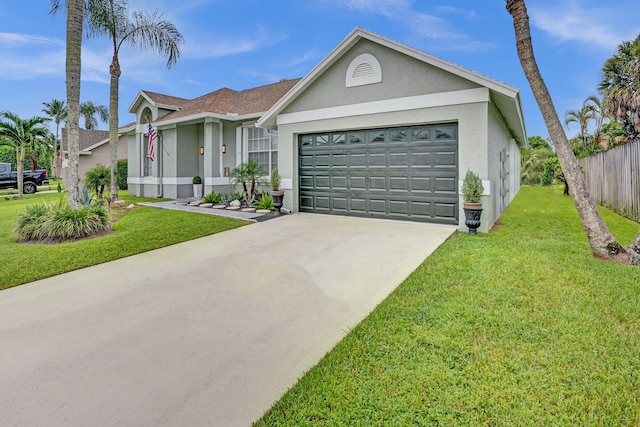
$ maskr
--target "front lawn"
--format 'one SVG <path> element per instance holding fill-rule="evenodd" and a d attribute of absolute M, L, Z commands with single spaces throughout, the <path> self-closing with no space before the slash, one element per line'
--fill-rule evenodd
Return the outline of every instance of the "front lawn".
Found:
<path fill-rule="evenodd" d="M 570 198 L 562 196 L 561 189 L 550 187 L 524 187 L 492 232 L 473 238 L 459 232 L 447 241 L 360 324 L 297 383 L 255 425 L 264 426 L 347 425 L 380 426 L 429 425 L 640 425 L 640 268 L 594 259 Z M 628 244 L 637 233 L 640 226 L 603 209 L 605 220 L 621 243 Z"/>
<path fill-rule="evenodd" d="M 245 225 L 248 222 L 210 215 L 145 207 L 138 207 L 130 211 L 124 210 L 114 210 L 112 214 L 122 217 L 112 225 L 114 232 L 105 236 L 53 245 L 41 244 L 18 244 L 12 232 L 15 220 L 27 205 L 44 201 L 57 201 L 62 196 L 58 193 L 26 195 L 24 200 L 6 200 L 5 197 L 0 198 L 0 289 L 3 289 L 70 271 L 208 235 Z M 121 194 L 128 204 L 158 199 L 141 198 L 129 196 L 125 193 Z"/>

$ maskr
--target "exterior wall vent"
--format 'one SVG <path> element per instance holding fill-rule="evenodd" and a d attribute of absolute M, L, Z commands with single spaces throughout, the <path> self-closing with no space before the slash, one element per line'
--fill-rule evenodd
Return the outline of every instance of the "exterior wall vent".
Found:
<path fill-rule="evenodd" d="M 347 70 L 346 77 L 346 87 L 352 87 L 377 83 L 382 82 L 382 72 L 380 64 L 376 58 L 372 54 L 365 53 L 358 56 L 352 60 Z"/>

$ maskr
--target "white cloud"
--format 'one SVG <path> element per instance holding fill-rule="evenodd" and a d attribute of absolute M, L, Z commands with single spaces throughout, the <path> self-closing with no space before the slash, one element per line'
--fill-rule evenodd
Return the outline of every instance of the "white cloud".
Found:
<path fill-rule="evenodd" d="M 457 15 L 462 15 L 464 19 L 469 21 L 473 20 L 477 17 L 477 13 L 474 11 L 469 11 L 449 6 L 440 6 L 435 9 L 440 12 L 445 13 Z"/>
<path fill-rule="evenodd" d="M 15 47 L 29 45 L 41 45 L 43 44 L 64 46 L 64 42 L 60 40 L 53 38 L 38 35 L 15 33 L 0 32 L 0 45 L 11 47 Z"/>
<path fill-rule="evenodd" d="M 447 19 L 437 16 L 418 12 L 413 7 L 413 2 L 409 0 L 334 0 L 335 4 L 341 7 L 362 12 L 378 13 L 397 23 L 404 25 L 408 23 L 408 27 L 415 35 L 438 42 L 438 50 L 486 50 L 492 48 L 492 44 L 475 40 L 468 35 L 457 30 Z M 469 21 L 475 18 L 475 13 L 448 6 L 443 6 L 435 9 L 443 13 L 462 15 Z"/>
<path fill-rule="evenodd" d="M 189 40 L 181 50 L 184 58 L 216 58 L 250 52 L 257 50 L 263 47 L 273 45 L 287 38 L 288 35 L 281 33 L 276 33 L 272 34 L 266 31 L 263 27 L 259 27 L 255 34 L 232 37 L 213 36 L 209 34 L 198 36 L 193 34 L 188 39 L 185 35 L 185 40 Z"/>
<path fill-rule="evenodd" d="M 534 6 L 529 9 L 532 24 L 562 42 L 571 41 L 576 41 L 607 50 L 613 50 L 621 41 L 633 39 L 638 32 L 638 27 L 629 29 L 628 25 L 619 25 L 619 16 L 610 16 L 612 11 L 619 13 L 619 9 L 607 9 L 588 7 L 580 2 L 568 1 L 551 7 L 545 6 L 544 8 Z"/>
<path fill-rule="evenodd" d="M 403 10 L 408 9 L 412 6 L 409 0 L 337 0 L 339 5 L 348 9 L 371 13 L 379 13 L 388 16 L 396 15 L 398 10 Z"/>
<path fill-rule="evenodd" d="M 463 33 L 457 32 L 448 20 L 436 16 L 418 13 L 414 15 L 414 18 L 410 25 L 413 32 L 427 38 L 439 42 L 438 46 L 439 50 L 475 51 L 492 49 L 493 45 L 489 43 L 475 40 L 468 35 Z"/>

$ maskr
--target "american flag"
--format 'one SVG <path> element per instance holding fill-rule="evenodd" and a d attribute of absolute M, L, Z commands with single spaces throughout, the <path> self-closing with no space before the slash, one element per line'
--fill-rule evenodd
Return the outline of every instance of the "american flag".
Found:
<path fill-rule="evenodd" d="M 154 149 L 153 140 L 157 138 L 157 131 L 152 127 L 151 123 L 148 123 L 148 144 L 147 148 L 148 152 L 148 156 L 152 162 L 155 161 L 155 156 Z"/>

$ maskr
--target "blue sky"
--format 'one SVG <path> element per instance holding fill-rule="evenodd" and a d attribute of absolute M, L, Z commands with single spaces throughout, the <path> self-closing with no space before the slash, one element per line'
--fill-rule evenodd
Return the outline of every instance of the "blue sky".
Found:
<path fill-rule="evenodd" d="M 505 9 L 505 0 L 283 0 L 129 0 L 129 10 L 160 11 L 183 32 L 182 58 L 168 71 L 164 60 L 149 52 L 125 48 L 120 55 L 122 74 L 120 81 L 120 125 L 134 121 L 127 109 L 138 91 L 143 89 L 191 99 L 223 87 L 240 90 L 305 75 L 355 27 L 359 26 L 521 89 L 528 135 L 549 136 L 517 59 L 511 18 Z M 634 39 L 640 32 L 640 23 L 636 18 L 625 20 L 625 16 L 640 16 L 640 1 L 622 0 L 611 3 L 593 0 L 529 0 L 528 5 L 535 51 L 539 65 L 561 118 L 566 110 L 579 108 L 586 97 L 596 94 L 600 68 L 621 41 Z M 42 114 L 42 102 L 66 98 L 64 72 L 65 15 L 49 16 L 50 0 L 0 1 L 0 111 L 12 111 L 24 118 Z M 83 67 L 81 99 L 108 106 L 110 47 L 105 39 L 88 39 L 83 42 Z M 570 129 L 569 136 L 576 134 L 578 129 Z M 100 129 L 107 129 L 107 125 L 101 122 Z"/>

